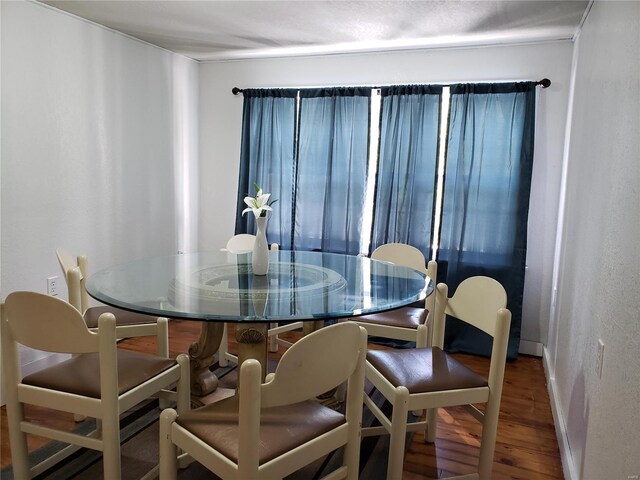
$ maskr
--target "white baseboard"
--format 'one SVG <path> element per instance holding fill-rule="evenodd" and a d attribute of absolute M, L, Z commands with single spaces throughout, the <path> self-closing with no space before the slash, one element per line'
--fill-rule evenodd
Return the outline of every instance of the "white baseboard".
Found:
<path fill-rule="evenodd" d="M 580 480 L 574 463 L 568 438 L 568 434 L 564 414 L 558 396 L 554 372 L 550 370 L 551 362 L 548 349 L 545 346 L 544 350 L 543 361 L 544 371 L 547 382 L 548 390 L 555 428 L 565 480 Z"/>
<path fill-rule="evenodd" d="M 538 357 L 543 357 L 544 346 L 541 342 L 537 342 L 525 340 L 520 340 L 519 349 L 519 353 L 522 354 L 530 355 Z"/>

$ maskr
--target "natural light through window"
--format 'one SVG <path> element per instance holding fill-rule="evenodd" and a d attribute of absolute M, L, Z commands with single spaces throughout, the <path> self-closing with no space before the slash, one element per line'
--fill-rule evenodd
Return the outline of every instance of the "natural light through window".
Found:
<path fill-rule="evenodd" d="M 370 246 L 375 198 L 377 168 L 379 160 L 380 124 L 382 99 L 380 88 L 373 88 L 371 95 L 371 112 L 369 154 L 365 206 L 363 214 L 360 253 L 368 256 Z M 440 230 L 440 222 L 442 210 L 446 156 L 446 151 L 450 102 L 450 88 L 446 85 L 442 91 L 439 133 L 437 168 L 437 176 L 434 211 L 435 219 L 433 223 L 433 238 L 431 259 L 436 260 Z"/>
<path fill-rule="evenodd" d="M 435 200 L 435 206 L 434 213 L 436 220 L 433 224 L 434 232 L 433 232 L 432 255 L 431 260 L 436 260 L 438 245 L 438 240 L 440 236 L 440 222 L 442 211 L 442 207 L 444 184 L 444 177 L 446 158 L 446 149 L 448 133 L 448 122 L 450 102 L 450 87 L 444 87 L 442 92 L 440 121 L 439 132 L 439 145 L 437 171 L 437 180 Z"/>
<path fill-rule="evenodd" d="M 381 93 L 380 89 L 373 89 L 371 95 L 371 112 L 369 152 L 367 181 L 365 203 L 365 208 L 363 213 L 363 217 L 360 253 L 367 255 L 370 246 L 373 217 L 373 210 L 375 190 L 375 181 L 377 172 L 378 156 L 379 134 L 380 136 L 379 126 L 381 99 Z"/>
<path fill-rule="evenodd" d="M 361 282 L 363 283 L 362 290 L 364 295 L 363 300 L 363 308 L 370 308 L 372 304 L 371 299 L 371 279 L 370 262 L 364 262 L 362 266 Z"/>

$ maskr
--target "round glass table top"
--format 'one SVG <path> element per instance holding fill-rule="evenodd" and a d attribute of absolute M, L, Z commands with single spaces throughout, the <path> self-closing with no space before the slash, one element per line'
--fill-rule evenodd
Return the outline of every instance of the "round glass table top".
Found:
<path fill-rule="evenodd" d="M 350 317 L 398 308 L 423 299 L 433 291 L 433 282 L 424 274 L 412 269 L 363 257 L 315 252 L 279 250 L 269 252 L 270 262 L 268 274 L 264 276 L 253 275 L 250 254 L 235 254 L 227 252 L 205 252 L 144 259 L 107 268 L 89 276 L 85 287 L 91 296 L 103 303 L 124 309 L 158 316 L 206 321 L 247 322 L 279 322 Z"/>

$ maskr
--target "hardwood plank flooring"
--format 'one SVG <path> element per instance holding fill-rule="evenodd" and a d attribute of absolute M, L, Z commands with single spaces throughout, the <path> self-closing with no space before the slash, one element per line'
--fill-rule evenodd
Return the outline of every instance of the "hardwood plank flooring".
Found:
<path fill-rule="evenodd" d="M 521 479 L 526 480 L 541 480 L 564 479 L 541 358 L 521 356 L 516 361 L 508 363 L 506 369 L 493 472 L 493 480 Z M 477 465 L 481 428 L 471 415 L 460 407 L 439 410 L 437 439 L 434 444 L 425 443 L 422 433 L 416 433 L 405 458 L 403 479 L 411 480 L 446 477 L 473 473 Z M 198 338 L 199 322 L 171 321 L 169 328 L 171 357 L 188 351 L 189 345 Z M 25 413 L 28 418 L 43 423 L 53 423 L 59 428 L 71 430 L 77 426 L 70 414 L 38 408 L 27 408 Z M 3 405 L 0 414 L 0 463 L 2 468 L 11 463 L 10 448 L 6 426 L 6 409 Z M 151 353 L 155 352 L 156 344 L 154 336 L 123 340 L 118 346 L 124 349 Z M 486 375 L 489 366 L 488 359 L 469 355 L 456 354 L 457 358 L 478 373 Z M 48 440 L 29 435 L 28 443 L 30 451 L 40 448 Z M 229 335 L 230 351 L 234 349 L 235 341 L 232 327 Z M 295 339 L 295 334 L 285 334 Z M 373 344 L 371 348 L 383 348 Z"/>

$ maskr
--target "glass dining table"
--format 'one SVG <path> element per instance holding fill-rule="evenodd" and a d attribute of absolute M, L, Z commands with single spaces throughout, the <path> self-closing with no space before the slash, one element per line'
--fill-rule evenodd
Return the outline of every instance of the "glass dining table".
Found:
<path fill-rule="evenodd" d="M 192 253 L 141 259 L 106 268 L 91 275 L 86 282 L 86 289 L 90 296 L 107 305 L 154 316 L 197 321 L 201 322 L 200 338 L 190 346 L 192 392 L 203 397 L 216 389 L 218 381 L 209 368 L 220 345 L 226 321 L 235 324 L 239 363 L 247 358 L 257 358 L 265 371 L 267 356 L 267 329 L 270 323 L 304 322 L 307 332 L 321 327 L 326 320 L 355 317 L 394 309 L 422 300 L 433 291 L 434 285 L 431 279 L 416 270 L 360 256 L 315 252 L 278 250 L 269 252 L 269 269 L 267 275 L 253 275 L 250 253 L 237 254 L 221 251 Z"/>

